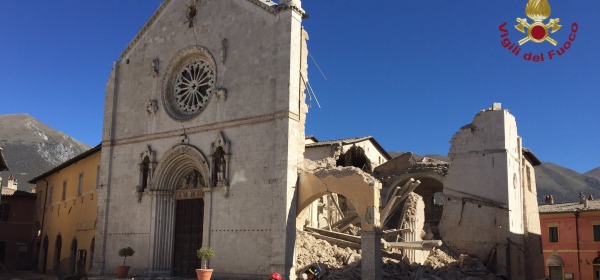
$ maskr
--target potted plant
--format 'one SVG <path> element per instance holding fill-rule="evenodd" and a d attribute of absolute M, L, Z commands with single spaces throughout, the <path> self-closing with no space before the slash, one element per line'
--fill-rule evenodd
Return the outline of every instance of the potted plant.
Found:
<path fill-rule="evenodd" d="M 214 256 L 215 254 L 214 249 L 213 249 L 209 247 L 203 247 L 197 250 L 197 256 L 201 261 L 201 268 L 196 270 L 198 280 L 210 280 L 213 272 L 213 269 L 208 269 L 207 266 L 208 260 Z"/>
<path fill-rule="evenodd" d="M 123 278 L 127 277 L 130 267 L 131 266 L 125 266 L 125 262 L 127 257 L 129 256 L 133 256 L 135 252 L 131 247 L 123 247 L 125 248 L 121 248 L 118 252 L 119 256 L 124 257 L 123 264 L 122 266 L 120 265 L 116 267 L 116 276 L 119 278 Z"/>

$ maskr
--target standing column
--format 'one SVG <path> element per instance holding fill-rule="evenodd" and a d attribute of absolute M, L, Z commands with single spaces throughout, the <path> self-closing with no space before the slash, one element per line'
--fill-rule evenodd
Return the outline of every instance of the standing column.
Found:
<path fill-rule="evenodd" d="M 361 279 L 366 280 L 382 280 L 382 268 L 381 241 L 382 234 L 376 230 L 374 231 L 361 231 L 361 247 L 362 251 L 361 272 Z"/>

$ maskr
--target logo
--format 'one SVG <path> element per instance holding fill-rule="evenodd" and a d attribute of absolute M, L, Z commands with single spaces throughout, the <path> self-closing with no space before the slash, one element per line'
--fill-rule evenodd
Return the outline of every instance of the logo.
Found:
<path fill-rule="evenodd" d="M 521 51 L 521 46 L 531 41 L 539 44 L 547 42 L 554 46 L 558 46 L 559 42 L 550 36 L 549 33 L 554 33 L 560 30 L 562 26 L 559 18 L 550 19 L 547 23 L 543 22 L 550 17 L 551 12 L 551 8 L 547 0 L 529 0 L 525 8 L 525 14 L 532 20 L 531 24 L 526 18 L 516 18 L 517 25 L 514 26 L 516 30 L 527 35 L 518 41 L 518 46 L 509 40 L 509 31 L 506 29 L 507 23 L 505 22 L 499 26 L 501 41 L 501 45 L 517 57 Z M 530 52 L 523 55 L 524 60 L 536 62 L 543 62 L 546 60 L 552 60 L 559 56 L 564 55 L 566 51 L 570 48 L 575 40 L 578 29 L 578 25 L 575 21 L 571 26 L 571 32 L 568 37 L 559 49 L 555 49 L 537 54 Z"/>
<path fill-rule="evenodd" d="M 552 33 L 554 33 L 559 30 L 562 26 L 558 24 L 560 20 L 559 18 L 551 19 L 548 24 L 544 24 L 544 20 L 550 16 L 551 10 L 549 3 L 545 0 L 530 0 L 527 4 L 525 9 L 527 17 L 534 21 L 530 25 L 526 18 L 517 18 L 516 20 L 519 24 L 514 27 L 522 33 L 526 33 L 524 28 L 528 29 L 527 36 L 519 41 L 519 45 L 523 45 L 530 40 L 537 43 L 541 43 L 547 41 L 555 46 L 559 43 L 548 36 L 548 30 L 550 29 Z"/>

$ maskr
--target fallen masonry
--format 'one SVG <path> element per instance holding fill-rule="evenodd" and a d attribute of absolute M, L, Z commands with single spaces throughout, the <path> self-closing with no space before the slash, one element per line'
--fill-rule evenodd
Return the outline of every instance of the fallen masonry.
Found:
<path fill-rule="evenodd" d="M 447 280 L 470 279 L 505 279 L 500 276 L 496 276 L 487 269 L 481 260 L 452 251 L 449 247 L 441 247 L 433 248 L 425 260 L 424 264 L 410 263 L 406 259 L 384 258 L 381 268 L 383 279 L 443 279 Z M 307 232 L 298 232 L 296 243 L 296 265 L 299 270 L 298 279 L 302 279 L 300 274 L 311 265 L 318 264 L 324 273 L 325 279 L 361 279 L 360 250 L 334 245 L 324 240 L 318 239 Z"/>

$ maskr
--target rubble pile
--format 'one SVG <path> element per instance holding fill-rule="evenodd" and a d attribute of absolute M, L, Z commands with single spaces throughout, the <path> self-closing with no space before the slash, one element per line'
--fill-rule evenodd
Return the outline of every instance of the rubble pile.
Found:
<path fill-rule="evenodd" d="M 444 246 L 432 250 L 424 265 L 416 264 L 410 264 L 406 261 L 384 258 L 382 274 L 383 279 L 393 279 L 404 280 L 415 279 L 450 280 L 469 279 L 473 280 L 480 279 L 485 280 L 502 279 L 489 272 L 481 260 L 455 252 Z M 318 264 L 324 273 L 324 279 L 336 279 L 361 280 L 360 251 L 347 248 L 342 248 L 331 244 L 326 241 L 317 239 L 306 232 L 298 232 L 296 243 L 298 277 L 310 265 Z"/>
<path fill-rule="evenodd" d="M 296 252 L 297 258 L 296 263 L 296 267 L 301 270 L 311 265 L 316 263 L 325 265 L 329 269 L 343 268 L 358 255 L 360 261 L 360 255 L 359 251 L 349 248 L 344 248 L 333 245 L 326 241 L 317 239 L 311 235 L 305 232 L 298 232 L 296 240 Z"/>

